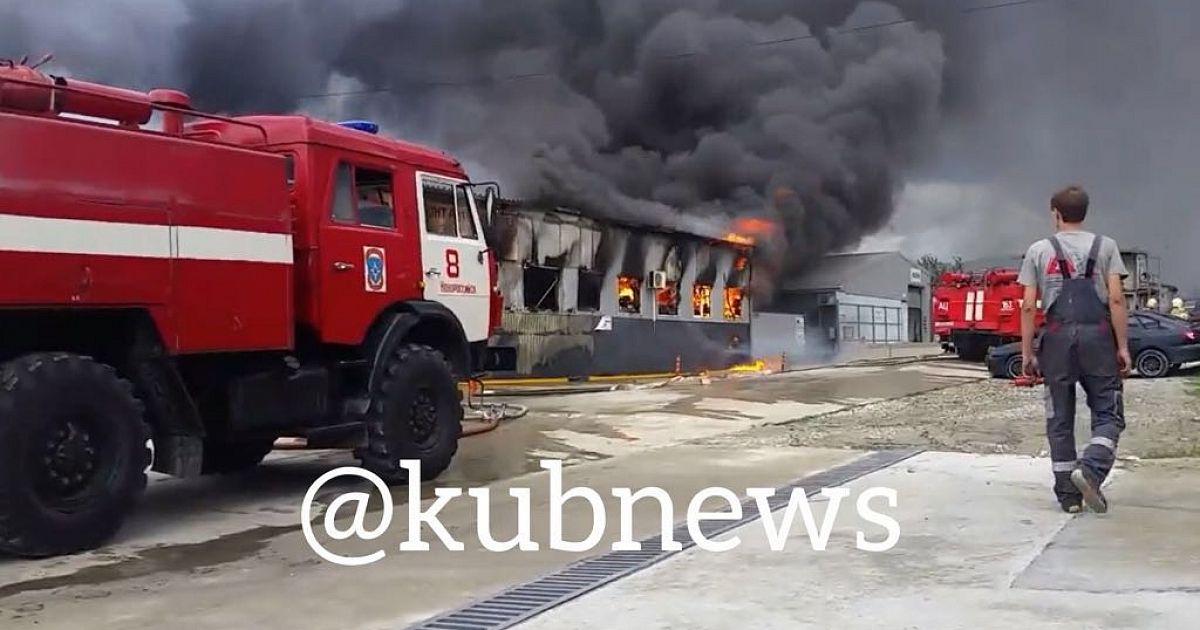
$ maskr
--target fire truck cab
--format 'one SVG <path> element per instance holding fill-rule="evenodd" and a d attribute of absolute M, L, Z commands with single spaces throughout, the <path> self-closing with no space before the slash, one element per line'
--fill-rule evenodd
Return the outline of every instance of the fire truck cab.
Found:
<path fill-rule="evenodd" d="M 408 478 L 401 460 L 420 460 L 423 477 L 434 478 L 448 467 L 457 451 L 463 414 L 458 383 L 486 369 L 504 369 L 514 353 L 487 347 L 502 311 L 495 259 L 487 241 L 491 208 L 500 191 L 494 184 L 472 184 L 458 161 L 442 152 L 380 136 L 377 125 L 362 120 L 335 124 L 300 116 L 221 117 L 192 110 L 188 95 L 168 89 L 144 93 L 42 74 L 32 67 L 0 63 L 0 442 L 0 552 L 40 557 L 95 548 L 113 536 L 145 487 L 147 469 L 181 477 L 238 472 L 259 464 L 280 437 L 304 437 L 311 447 L 351 447 L 366 468 L 392 482 Z"/>
<path fill-rule="evenodd" d="M 491 286 L 494 260 L 486 241 L 481 214 L 489 214 L 496 186 L 471 184 L 458 161 L 438 151 L 378 136 L 378 125 L 361 120 L 335 124 L 299 116 L 241 117 L 236 124 L 217 121 L 192 125 L 196 133 L 210 133 L 252 145 L 255 130 L 265 132 L 268 151 L 283 156 L 294 227 L 296 317 L 321 343 L 343 345 L 360 344 L 380 314 L 399 304 L 420 302 L 447 326 L 435 334 L 438 339 L 454 339 L 458 346 L 440 348 L 464 376 L 483 356 L 501 302 Z"/>

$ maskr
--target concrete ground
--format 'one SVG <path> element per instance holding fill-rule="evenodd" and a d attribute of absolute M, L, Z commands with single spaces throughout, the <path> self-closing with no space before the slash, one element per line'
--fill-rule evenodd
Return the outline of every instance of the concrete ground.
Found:
<path fill-rule="evenodd" d="M 745 619 L 766 626 L 855 627 L 854 611 L 875 612 L 917 627 L 988 627 L 956 624 L 957 596 L 1037 621 L 1055 620 L 1059 606 L 1034 607 L 1044 583 L 1068 581 L 1079 591 L 1138 591 L 1134 608 L 1165 616 L 1108 617 L 1131 627 L 1172 627 L 1141 622 L 1171 620 L 1194 605 L 1200 588 L 1179 578 L 1196 549 L 1176 540 L 1177 531 L 1200 530 L 1200 510 L 1186 490 L 1200 475 L 1191 460 L 1127 462 L 1111 491 L 1115 502 L 1127 506 L 1107 517 L 1082 516 L 1072 521 L 1057 513 L 1044 485 L 1048 463 L 1034 458 L 928 454 L 860 482 L 895 486 L 905 536 L 890 554 L 864 554 L 844 544 L 856 522 L 843 523 L 826 553 L 799 550 L 739 557 L 754 550 L 751 534 L 744 549 L 717 557 L 694 550 L 532 621 L 544 625 L 565 614 L 557 627 L 641 627 L 608 614 L 588 618 L 584 613 L 631 584 L 642 584 L 642 598 L 659 604 L 627 612 L 652 627 L 683 626 L 680 615 L 732 600 Z M 298 524 L 301 499 L 311 482 L 332 467 L 355 464 L 348 454 L 333 452 L 280 452 L 260 469 L 236 477 L 154 481 L 141 508 L 113 544 L 97 552 L 43 561 L 0 559 L 0 627 L 7 628 L 258 628 L 399 628 L 562 567 L 589 554 L 552 551 L 489 553 L 478 543 L 478 511 L 466 496 L 451 502 L 440 515 L 451 535 L 466 545 L 464 552 L 448 552 L 426 531 L 432 551 L 399 553 L 399 543 L 407 539 L 406 488 L 395 488 L 396 519 L 377 541 L 322 541 L 340 554 L 387 550 L 387 558 L 366 568 L 343 568 L 324 563 L 305 543 Z M 621 391 L 512 399 L 529 407 L 529 416 L 463 441 L 459 456 L 437 487 L 489 488 L 494 537 L 504 540 L 516 533 L 511 487 L 532 490 L 532 540 L 547 543 L 548 474 L 539 467 L 541 460 L 563 460 L 565 487 L 591 487 L 607 498 L 607 513 L 617 514 L 610 488 L 659 486 L 673 499 L 673 519 L 682 520 L 689 499 L 700 489 L 720 485 L 741 493 L 746 487 L 775 486 L 856 458 L 864 448 L 923 441 L 920 436 L 897 439 L 865 421 L 855 441 L 847 418 L 892 417 L 898 423 L 920 423 L 920 412 L 944 397 L 979 397 L 980 388 L 997 387 L 980 368 L 943 360 L 819 369 L 775 376 L 680 382 Z M 1106 564 L 1123 575 L 1121 584 L 1080 583 L 1077 558 L 1104 557 L 1088 527 L 1107 527 L 1104 534 L 1131 550 Z M 563 508 L 567 539 L 583 539 L 593 520 L 587 504 L 576 500 Z M 901 610 L 924 597 L 954 604 L 927 625 Z M 659 512 L 641 505 L 634 513 L 634 537 L 658 533 Z M 828 439 L 797 440 L 793 430 L 841 422 Z M 752 584 L 774 598 L 762 609 L 741 598 Z M 1190 409 L 1181 400 L 1155 429 L 1180 423 Z M 645 593 L 646 577 L 694 565 L 697 573 L 672 573 Z M 1184 391 L 1179 379 L 1147 385 L 1146 393 Z M 618 536 L 616 518 L 609 518 L 600 551 Z M 700 602 L 682 603 L 686 593 L 672 584 L 692 584 Z M 326 503 L 334 491 L 362 488 L 351 483 L 321 494 Z M 958 450 L 993 452 L 971 442 Z M 1077 598 L 1056 591 L 1049 596 L 1076 603 Z M 1011 574 L 1006 587 L 998 575 L 1005 566 Z M 425 507 L 433 497 L 433 485 L 424 488 Z M 377 507 L 367 519 L 373 527 L 381 514 Z M 1142 556 L 1155 559 L 1132 572 Z M 1040 404 L 1032 412 L 1035 436 Z"/>
<path fill-rule="evenodd" d="M 852 497 L 871 487 L 894 488 L 900 500 L 892 514 L 901 525 L 901 539 L 891 551 L 870 554 L 854 547 L 858 531 L 877 541 L 884 533 L 849 510 L 841 509 L 825 552 L 814 551 L 803 527 L 796 528 L 783 551 L 770 550 L 761 522 L 751 523 L 720 538 L 739 537 L 742 544 L 726 554 L 691 550 L 518 626 L 523 630 L 570 628 L 694 628 L 865 629 L 1100 628 L 1191 629 L 1200 613 L 1200 499 L 1193 487 L 1200 474 L 1200 461 L 1164 461 L 1116 476 L 1108 492 L 1115 509 L 1107 515 L 1064 515 L 1046 500 L 1046 461 L 1014 456 L 929 453 L 849 484 Z M 818 523 L 823 520 L 824 506 L 813 509 Z"/>

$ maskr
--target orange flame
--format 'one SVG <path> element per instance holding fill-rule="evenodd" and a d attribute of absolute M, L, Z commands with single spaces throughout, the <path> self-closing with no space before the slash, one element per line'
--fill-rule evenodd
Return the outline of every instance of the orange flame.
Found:
<path fill-rule="evenodd" d="M 742 235 L 734 232 L 730 232 L 721 239 L 730 243 L 747 246 L 751 246 L 755 245 L 756 241 L 754 238 Z"/>
<path fill-rule="evenodd" d="M 734 321 L 741 320 L 743 316 L 744 290 L 739 287 L 726 287 L 725 291 L 723 311 L 725 319 Z"/>
<path fill-rule="evenodd" d="M 748 246 L 755 246 L 759 241 L 771 238 L 776 232 L 778 228 L 776 223 L 770 219 L 759 217 L 740 217 L 732 222 L 728 232 L 722 239 L 728 242 Z"/>
<path fill-rule="evenodd" d="M 765 360 L 759 359 L 752 362 L 736 365 L 728 369 L 728 371 L 734 373 L 759 373 L 767 371 L 767 366 Z"/>

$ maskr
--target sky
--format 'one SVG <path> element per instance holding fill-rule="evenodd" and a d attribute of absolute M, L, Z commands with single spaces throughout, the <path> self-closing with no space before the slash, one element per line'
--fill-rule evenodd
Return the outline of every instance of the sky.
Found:
<path fill-rule="evenodd" d="M 1045 237 L 1051 229 L 1049 198 L 1056 189 L 1072 183 L 1084 186 L 1093 199 L 1089 225 L 1115 238 L 1120 246 L 1146 249 L 1161 257 L 1165 276 L 1187 291 L 1200 296 L 1200 252 L 1194 245 L 1200 233 L 1195 156 L 1200 136 L 1200 42 L 1194 25 L 1200 24 L 1200 3 L 1177 0 L 1097 0 L 1048 2 L 996 11 L 969 25 L 978 43 L 973 106 L 943 120 L 932 155 L 912 170 L 898 198 L 897 211 L 887 227 L 863 242 L 862 249 L 899 248 L 913 255 L 927 253 L 968 258 L 1022 253 L 1032 240 Z"/>

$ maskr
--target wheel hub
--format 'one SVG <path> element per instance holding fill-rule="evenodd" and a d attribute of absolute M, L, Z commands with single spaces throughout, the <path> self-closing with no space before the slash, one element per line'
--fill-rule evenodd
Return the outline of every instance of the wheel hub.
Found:
<path fill-rule="evenodd" d="M 1021 376 L 1023 371 L 1023 364 L 1020 357 L 1014 357 L 1008 361 L 1007 367 L 1008 375 L 1013 378 Z"/>
<path fill-rule="evenodd" d="M 69 420 L 58 427 L 44 443 L 42 460 L 44 484 L 43 488 L 49 496 L 56 498 L 66 498 L 76 493 L 89 483 L 98 465 L 97 448 L 89 431 L 83 425 Z"/>
<path fill-rule="evenodd" d="M 1141 371 L 1152 374 L 1156 374 L 1162 370 L 1162 362 L 1160 358 L 1154 355 L 1150 355 L 1142 359 L 1142 367 Z"/>
<path fill-rule="evenodd" d="M 419 443 L 425 441 L 433 435 L 437 424 L 438 410 L 436 400 L 433 392 L 427 389 L 422 389 L 416 395 L 413 402 L 410 417 L 413 440 Z"/>

